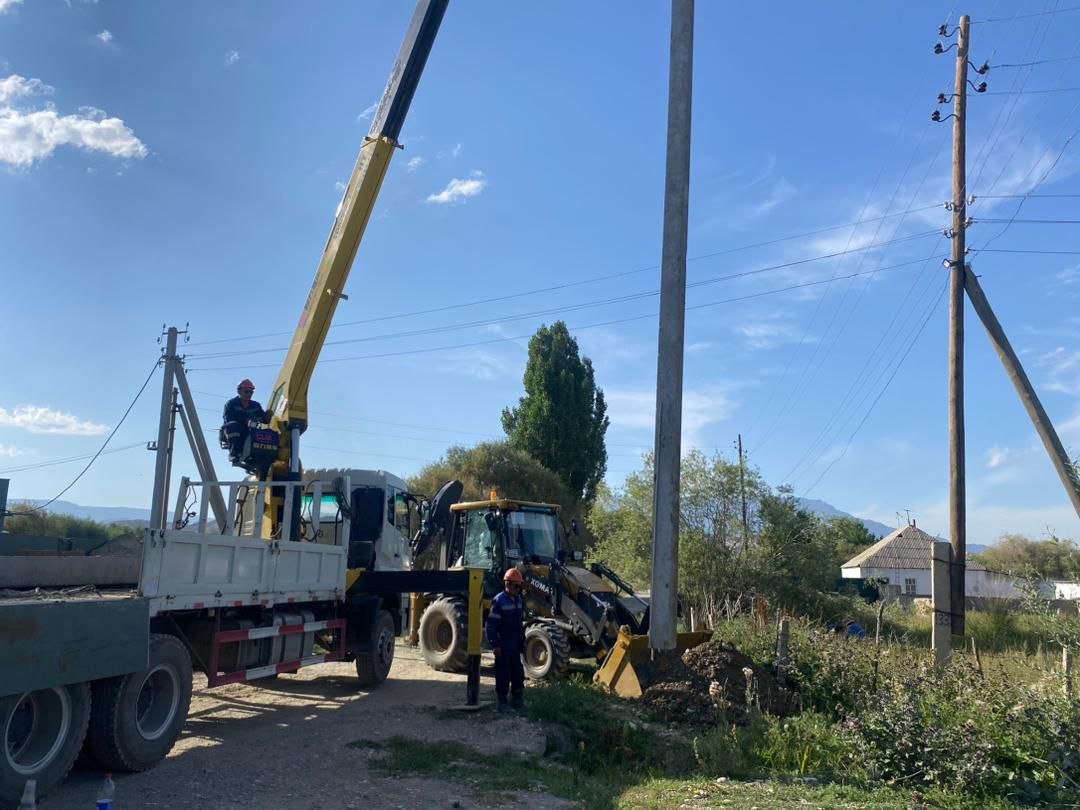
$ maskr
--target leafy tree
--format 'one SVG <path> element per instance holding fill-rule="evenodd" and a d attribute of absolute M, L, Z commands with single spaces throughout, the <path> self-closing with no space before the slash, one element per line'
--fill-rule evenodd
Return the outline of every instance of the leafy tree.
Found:
<path fill-rule="evenodd" d="M 529 356 L 524 375 L 525 396 L 520 399 L 517 407 L 503 409 L 502 423 L 511 445 L 530 454 L 547 468 L 557 473 L 571 493 L 587 502 L 592 502 L 606 470 L 607 456 L 604 440 L 609 421 L 602 390 L 596 385 L 592 363 L 589 358 L 580 356 L 577 341 L 571 336 L 565 322 L 558 321 L 551 326 L 541 326 L 529 342 Z"/>
<path fill-rule="evenodd" d="M 443 458 L 426 466 L 407 480 L 410 491 L 430 496 L 434 495 L 442 484 L 452 479 L 460 480 L 464 486 L 462 498 L 466 500 L 487 500 L 493 489 L 501 497 L 557 504 L 561 506 L 563 521 L 567 524 L 579 514 L 580 504 L 557 475 L 524 451 L 513 447 L 507 441 L 482 443 L 473 447 L 452 446 L 448 449 Z"/>
<path fill-rule="evenodd" d="M 1047 540 L 1037 541 L 1018 534 L 1004 534 L 999 542 L 978 556 L 989 569 L 1007 572 L 1032 572 L 1045 579 L 1072 579 L 1080 575 L 1080 547 L 1070 540 L 1053 537 Z"/>
<path fill-rule="evenodd" d="M 5 531 L 11 534 L 20 534 L 33 536 L 106 541 L 125 536 L 139 534 L 132 527 L 121 524 L 107 524 L 89 519 L 54 513 L 39 509 L 28 503 L 14 503 L 9 507 L 12 515 L 5 520 L 4 527 Z"/>
<path fill-rule="evenodd" d="M 845 516 L 840 516 L 829 519 L 821 524 L 820 531 L 829 536 L 834 547 L 838 563 L 842 564 L 878 541 L 877 537 L 865 527 L 863 523 L 856 518 Z"/>

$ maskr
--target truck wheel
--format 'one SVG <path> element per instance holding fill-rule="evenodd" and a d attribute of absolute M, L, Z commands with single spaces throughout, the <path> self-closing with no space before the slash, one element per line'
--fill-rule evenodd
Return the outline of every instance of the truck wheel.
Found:
<path fill-rule="evenodd" d="M 38 799 L 66 778 L 82 746 L 90 717 L 91 699 L 89 684 L 82 683 L 39 690 L 0 698 L 0 730 L 4 744 L 0 757 L 0 804 L 13 806 L 20 800 L 27 779 L 36 779 Z"/>
<path fill-rule="evenodd" d="M 525 644 L 523 653 L 525 675 L 532 680 L 553 680 L 565 677 L 569 665 L 570 647 L 564 631 L 556 625 L 544 623 L 536 623 L 527 627 L 525 635 Z"/>
<path fill-rule="evenodd" d="M 431 603 L 425 611 L 421 619 L 419 631 L 419 643 L 423 659 L 435 670 L 449 672 L 465 672 L 468 659 L 467 642 L 468 638 L 467 615 L 467 608 L 463 600 L 450 597 L 440 597 Z"/>
<path fill-rule="evenodd" d="M 189 709 L 192 690 L 192 666 L 188 652 L 176 637 L 164 634 L 150 634 L 148 670 L 95 682 L 93 686 L 93 709 L 91 714 L 88 748 L 93 757 L 105 768 L 115 771 L 142 771 L 151 768 L 168 754 L 182 730 Z"/>
<path fill-rule="evenodd" d="M 360 686 L 373 686 L 382 683 L 387 677 L 393 663 L 396 638 L 394 622 L 391 613 L 385 610 L 380 610 L 372 627 L 370 638 L 371 652 L 361 653 L 356 656 L 355 663 L 358 681 Z"/>

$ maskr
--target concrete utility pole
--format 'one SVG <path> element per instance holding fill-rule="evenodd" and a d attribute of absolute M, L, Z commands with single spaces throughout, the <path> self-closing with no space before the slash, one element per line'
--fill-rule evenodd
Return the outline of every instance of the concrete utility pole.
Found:
<path fill-rule="evenodd" d="M 952 237 L 949 362 L 949 427 L 950 439 L 949 462 L 949 525 L 952 554 L 950 574 L 951 601 L 953 609 L 951 626 L 953 634 L 962 635 L 964 631 L 966 536 L 966 492 L 964 402 L 964 292 L 966 240 L 966 122 L 967 76 L 969 45 L 969 16 L 960 17 L 954 95 Z"/>
<path fill-rule="evenodd" d="M 169 453 L 170 431 L 174 403 L 172 395 L 175 373 L 177 340 L 179 332 L 176 327 L 169 327 L 167 331 L 166 347 L 163 358 L 164 367 L 159 425 L 156 447 L 155 475 L 150 522 L 150 529 L 157 531 L 165 528 Z"/>
<path fill-rule="evenodd" d="M 649 645 L 652 650 L 667 650 L 676 648 L 677 586 L 680 497 L 681 425 L 690 159 L 694 0 L 672 0 L 667 149 L 658 353 L 655 447 L 654 514 Z"/>
<path fill-rule="evenodd" d="M 1033 423 L 1064 486 L 1078 517 L 1080 517 L 1080 482 L 1076 478 L 1071 462 L 1027 375 L 994 313 L 974 273 L 969 271 L 965 276 L 965 289 L 974 309 L 981 320 L 1009 378 L 1013 382 L 1022 403 Z"/>
<path fill-rule="evenodd" d="M 950 573 L 953 569 L 950 544 L 944 541 L 933 541 L 931 547 L 931 589 L 934 620 L 932 627 L 932 646 L 936 666 L 945 667 L 950 663 L 952 652 L 951 628 L 952 618 L 956 616 L 955 606 L 951 605 L 951 591 Z"/>
<path fill-rule="evenodd" d="M 9 483 L 9 479 L 0 478 L 0 532 L 4 531 L 4 524 L 7 508 L 7 502 Z"/>

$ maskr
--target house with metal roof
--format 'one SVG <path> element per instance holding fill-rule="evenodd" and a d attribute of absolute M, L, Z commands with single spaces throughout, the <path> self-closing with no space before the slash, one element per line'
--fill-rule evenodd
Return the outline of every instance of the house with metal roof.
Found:
<path fill-rule="evenodd" d="M 873 579 L 886 584 L 881 593 L 904 598 L 931 598 L 931 554 L 933 542 L 939 539 L 920 529 L 913 522 L 886 536 L 845 563 L 841 568 L 843 578 L 861 580 Z M 967 597 L 1006 599 L 1020 597 L 1021 592 L 1010 577 L 987 570 L 982 563 L 969 559 L 966 564 L 965 589 Z"/>

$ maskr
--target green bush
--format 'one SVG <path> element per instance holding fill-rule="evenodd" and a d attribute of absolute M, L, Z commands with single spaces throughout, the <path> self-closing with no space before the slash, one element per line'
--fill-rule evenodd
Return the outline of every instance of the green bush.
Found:
<path fill-rule="evenodd" d="M 759 750 L 760 761 L 773 773 L 784 775 L 815 775 L 820 776 L 853 775 L 850 766 L 853 748 L 852 740 L 830 717 L 813 711 L 790 718 L 772 721 Z"/>

